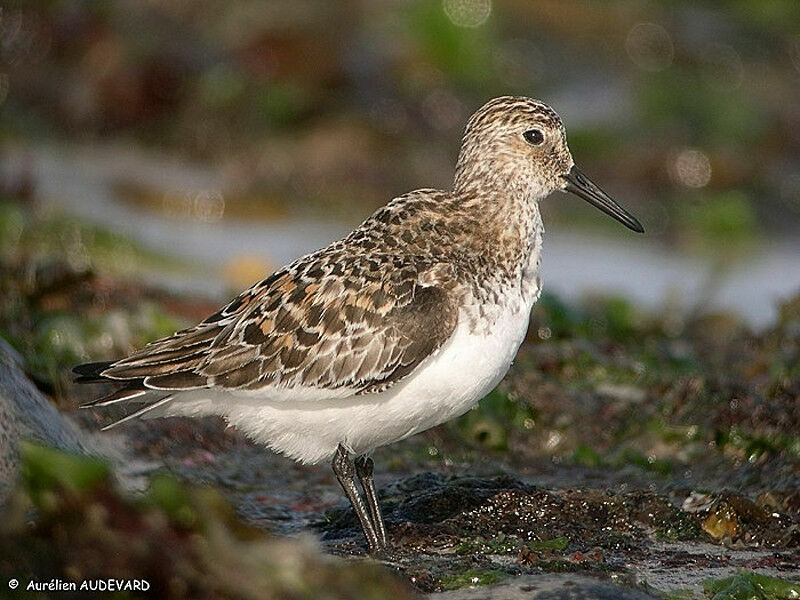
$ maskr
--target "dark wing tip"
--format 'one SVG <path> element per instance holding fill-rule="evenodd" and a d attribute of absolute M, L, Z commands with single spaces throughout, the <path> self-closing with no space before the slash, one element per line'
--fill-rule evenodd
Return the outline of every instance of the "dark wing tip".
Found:
<path fill-rule="evenodd" d="M 77 377 L 74 378 L 74 382 L 79 383 L 93 383 L 105 380 L 106 378 L 102 376 L 102 372 L 106 370 L 112 363 L 112 361 L 103 361 L 99 362 L 87 363 L 75 366 L 72 371 Z"/>

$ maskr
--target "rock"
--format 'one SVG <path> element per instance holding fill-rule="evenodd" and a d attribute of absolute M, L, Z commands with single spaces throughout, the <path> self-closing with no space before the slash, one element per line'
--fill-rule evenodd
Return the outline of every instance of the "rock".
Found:
<path fill-rule="evenodd" d="M 18 445 L 21 440 L 30 440 L 74 453 L 88 453 L 92 445 L 84 437 L 80 430 L 67 418 L 59 412 L 26 376 L 22 370 L 20 357 L 4 340 L 0 339 L 0 502 L 4 499 L 9 488 L 15 481 L 19 462 Z"/>
<path fill-rule="evenodd" d="M 522 576 L 498 585 L 475 587 L 428 595 L 428 600 L 654 600 L 654 597 L 637 590 L 625 588 L 609 582 L 571 574 L 544 574 L 538 575 Z"/>
<path fill-rule="evenodd" d="M 382 491 L 381 495 L 385 520 L 388 525 L 407 523 L 427 525 L 437 524 L 477 507 L 499 492 L 506 490 L 531 491 L 532 487 L 511 476 L 498 476 L 493 478 L 463 477 L 448 477 L 441 474 L 424 472 L 398 480 Z M 341 502 L 340 508 L 331 511 L 326 521 L 318 524 L 324 540 L 349 539 L 361 539 L 360 529 L 350 508 Z"/>

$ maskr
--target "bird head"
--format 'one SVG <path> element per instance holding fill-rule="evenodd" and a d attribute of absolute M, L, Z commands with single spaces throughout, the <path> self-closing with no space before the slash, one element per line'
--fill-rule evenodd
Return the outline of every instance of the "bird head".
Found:
<path fill-rule="evenodd" d="M 644 232 L 640 222 L 578 169 L 568 148 L 565 128 L 559 115 L 549 106 L 539 101 L 525 97 L 502 96 L 489 101 L 473 114 L 466 127 L 456 169 L 454 191 L 467 194 L 489 188 L 512 194 L 521 194 L 535 201 L 541 200 L 556 191 L 568 191 L 580 197 L 635 231 Z"/>

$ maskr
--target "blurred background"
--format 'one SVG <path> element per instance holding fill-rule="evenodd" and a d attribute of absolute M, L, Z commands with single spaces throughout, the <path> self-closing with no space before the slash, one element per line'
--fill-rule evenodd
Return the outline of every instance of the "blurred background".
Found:
<path fill-rule="evenodd" d="M 0 181 L 3 197 L 17 208 L 5 208 L 1 232 L 8 245 L 24 234 L 19 202 L 58 223 L 54 244 L 75 267 L 95 260 L 136 270 L 141 254 L 120 255 L 120 239 L 103 246 L 63 220 L 78 219 L 152 250 L 195 261 L 195 276 L 170 272 L 160 282 L 214 296 L 226 295 L 254 282 L 274 268 L 347 232 L 390 198 L 417 187 L 448 187 L 466 118 L 485 101 L 501 94 L 526 94 L 548 102 L 564 117 L 573 154 L 583 170 L 642 220 L 648 235 L 636 236 L 576 198 L 557 195 L 542 204 L 547 228 L 544 259 L 545 288 L 571 299 L 597 293 L 623 296 L 652 310 L 674 310 L 677 317 L 719 309 L 734 311 L 758 328 L 774 319 L 777 303 L 800 289 L 800 4 L 794 0 L 767 0 L 636 2 L 625 0 L 406 0 L 329 2 L 324 0 L 117 0 L 10 0 L 0 11 Z"/>
<path fill-rule="evenodd" d="M 387 520 L 414 555 L 399 572 L 422 591 L 497 581 L 498 573 L 582 571 L 666 590 L 694 585 L 698 594 L 670 593 L 671 598 L 700 598 L 700 584 L 743 567 L 797 579 L 800 498 L 800 0 L 770 0 L 6 0 L 0 3 L 0 441 L 26 436 L 25 422 L 46 442 L 75 421 L 88 441 L 100 437 L 125 459 L 112 470 L 132 489 L 151 489 L 133 502 L 115 495 L 103 467 L 27 448 L 20 492 L 31 501 L 0 515 L 0 579 L 38 573 L 38 580 L 142 576 L 175 590 L 173 597 L 240 597 L 268 574 L 263 590 L 303 573 L 303 593 L 315 598 L 371 576 L 279 546 L 243 546 L 235 539 L 262 540 L 226 518 L 210 488 L 220 491 L 247 523 L 282 536 L 310 530 L 326 536 L 325 551 L 351 554 L 362 534 L 340 518 L 342 497 L 325 466 L 300 466 L 253 446 L 219 419 L 133 421 L 107 437 L 94 434 L 122 412 L 74 410 L 103 391 L 71 383 L 70 368 L 82 362 L 117 358 L 210 315 L 221 303 L 290 260 L 344 235 L 391 198 L 418 187 L 449 187 L 464 125 L 472 111 L 499 94 L 525 94 L 550 103 L 563 116 L 572 152 L 580 168 L 641 220 L 648 233 L 639 236 L 575 197 L 556 193 L 544 202 L 543 296 L 534 308 L 527 338 L 500 387 L 461 418 L 376 452 L 378 487 L 391 506 L 421 506 L 417 517 L 392 509 Z M 512 491 L 517 480 L 564 491 L 559 500 L 490 504 L 456 518 L 430 511 L 483 488 L 461 485 L 455 475 L 498 475 Z M 518 536 L 520 514 L 553 509 L 532 547 Z M 26 376 L 46 395 L 35 410 L 3 411 L 7 398 L 36 399 Z M 4 454 L 12 445 L 0 443 L 0 500 L 4 491 Z M 100 480 L 101 484 L 76 501 L 74 490 Z M 161 475 L 203 486 L 197 492 Z M 667 555 L 665 541 L 686 541 Z"/>

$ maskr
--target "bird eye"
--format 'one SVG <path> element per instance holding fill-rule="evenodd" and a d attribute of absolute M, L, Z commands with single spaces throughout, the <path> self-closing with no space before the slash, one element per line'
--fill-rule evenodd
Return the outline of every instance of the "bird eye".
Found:
<path fill-rule="evenodd" d="M 524 139 L 529 143 L 533 145 L 540 145 L 544 140 L 543 134 L 540 130 L 536 129 L 532 129 L 524 132 L 523 135 Z"/>

